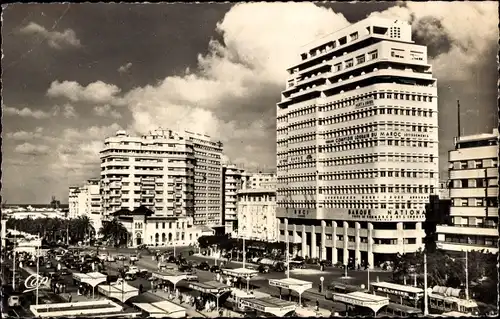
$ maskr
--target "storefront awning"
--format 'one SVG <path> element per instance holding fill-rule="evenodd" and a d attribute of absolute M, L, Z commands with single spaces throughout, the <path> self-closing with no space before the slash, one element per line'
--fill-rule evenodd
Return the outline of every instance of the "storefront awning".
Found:
<path fill-rule="evenodd" d="M 244 299 L 240 301 L 242 305 L 265 313 L 274 315 L 275 316 L 280 317 L 284 316 L 289 313 L 295 311 L 296 307 L 296 304 L 292 302 L 283 300 L 273 297 L 264 297 L 266 298 L 250 299 Z"/>
<path fill-rule="evenodd" d="M 333 301 L 339 302 L 354 306 L 365 307 L 371 309 L 376 314 L 383 307 L 389 304 L 389 298 L 362 292 L 354 292 L 346 294 L 337 293 L 333 293 Z"/>
<path fill-rule="evenodd" d="M 122 280 L 114 284 L 110 285 L 102 285 L 98 287 L 98 291 L 106 297 L 116 299 L 122 302 L 122 303 L 126 301 L 131 298 L 139 295 L 139 290 L 136 288 L 128 284 L 122 279 Z"/>
<path fill-rule="evenodd" d="M 182 318 L 186 316 L 186 309 L 171 302 L 167 301 L 158 301 L 160 302 L 148 303 L 134 303 L 134 305 L 138 307 L 144 311 L 148 313 L 148 317 L 153 318 L 163 318 L 167 317 L 172 318 Z"/>
<path fill-rule="evenodd" d="M 226 275 L 232 276 L 234 277 L 248 279 L 256 276 L 260 273 L 256 270 L 255 270 L 244 268 L 240 268 L 234 269 L 224 268 L 226 269 L 222 269 L 222 273 Z"/>
<path fill-rule="evenodd" d="M 193 282 L 189 283 L 189 288 L 195 290 L 199 291 L 203 293 L 218 294 L 220 295 L 226 292 L 227 292 L 231 291 L 231 287 L 217 281 L 211 281 L 207 282 Z"/>
<path fill-rule="evenodd" d="M 281 288 L 289 289 L 298 293 L 301 294 L 305 291 L 312 288 L 312 282 L 305 281 L 292 278 L 285 278 L 283 279 L 270 279 L 269 281 L 269 285 Z"/>
<path fill-rule="evenodd" d="M 86 283 L 92 287 L 94 287 L 103 282 L 107 281 L 107 276 L 98 272 L 92 272 L 87 274 L 79 273 L 73 273 L 73 278 L 78 281 L 82 283 Z"/>

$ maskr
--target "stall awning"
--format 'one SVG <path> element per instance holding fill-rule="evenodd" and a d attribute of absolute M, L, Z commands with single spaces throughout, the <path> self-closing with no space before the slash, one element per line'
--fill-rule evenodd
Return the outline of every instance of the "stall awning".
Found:
<path fill-rule="evenodd" d="M 98 291 L 102 294 L 109 298 L 113 298 L 118 300 L 124 302 L 131 298 L 139 295 L 139 290 L 136 288 L 128 284 L 122 280 L 122 281 L 116 283 L 111 285 L 102 285 L 98 287 Z"/>
<path fill-rule="evenodd" d="M 233 269 L 226 268 L 221 270 L 223 274 L 235 277 L 247 279 L 245 278 L 251 278 L 256 276 L 260 273 L 256 270 L 254 270 L 245 268 L 241 268 Z"/>
<path fill-rule="evenodd" d="M 283 300 L 273 297 L 264 297 L 266 298 L 250 299 L 244 299 L 240 301 L 242 305 L 259 311 L 281 317 L 295 310 L 296 308 L 296 304 L 292 302 Z"/>
<path fill-rule="evenodd" d="M 312 288 L 312 282 L 305 281 L 292 278 L 286 278 L 282 279 L 270 279 L 269 281 L 269 285 L 281 288 L 289 289 L 295 291 L 300 294 L 301 294 L 305 291 Z"/>
<path fill-rule="evenodd" d="M 218 294 L 223 294 L 223 293 L 231 291 L 231 287 L 217 281 L 211 281 L 207 282 L 193 282 L 189 283 L 189 288 L 195 290 L 205 293 Z"/>
<path fill-rule="evenodd" d="M 261 292 L 257 290 L 251 292 L 247 292 L 247 291 L 235 288 L 233 288 L 231 292 L 231 295 L 235 298 L 239 298 L 237 299 L 243 298 L 247 298 L 252 299 L 259 298 L 270 297 L 270 295 L 266 293 Z"/>
<path fill-rule="evenodd" d="M 92 287 L 94 287 L 101 283 L 106 281 L 107 280 L 107 276 L 98 272 L 92 272 L 87 274 L 79 273 L 73 273 L 73 278 L 78 281 L 88 284 Z"/>
<path fill-rule="evenodd" d="M 359 292 L 354 292 L 346 294 L 337 293 L 333 293 L 333 301 L 341 302 L 347 304 L 355 306 L 365 307 L 370 309 L 376 313 L 383 307 L 389 304 L 389 298 L 375 295 L 357 291 Z"/>
<path fill-rule="evenodd" d="M 149 317 L 156 318 L 163 318 L 167 317 L 172 318 L 182 318 L 186 316 L 186 309 L 171 302 L 167 301 L 159 301 L 161 302 L 147 303 L 134 303 L 134 305 L 147 312 Z"/>
<path fill-rule="evenodd" d="M 168 281 L 175 285 L 180 281 L 187 278 L 188 274 L 176 271 L 170 270 L 169 271 L 155 272 L 152 275 L 153 278 L 157 278 L 159 279 Z"/>

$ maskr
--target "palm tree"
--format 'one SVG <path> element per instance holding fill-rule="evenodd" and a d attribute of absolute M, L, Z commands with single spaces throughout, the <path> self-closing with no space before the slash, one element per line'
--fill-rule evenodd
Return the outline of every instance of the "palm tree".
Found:
<path fill-rule="evenodd" d="M 104 240 L 109 240 L 113 242 L 117 246 L 121 244 L 126 243 L 129 234 L 126 228 L 117 218 L 114 218 L 110 221 L 103 222 L 103 225 L 99 231 L 99 234 L 103 235 Z"/>

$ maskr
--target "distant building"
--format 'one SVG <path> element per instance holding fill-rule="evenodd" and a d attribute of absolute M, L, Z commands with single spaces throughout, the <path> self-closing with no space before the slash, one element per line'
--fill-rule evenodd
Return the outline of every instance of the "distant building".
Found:
<path fill-rule="evenodd" d="M 449 181 L 440 181 L 439 184 L 438 190 L 438 195 L 440 199 L 445 200 L 450 199 L 450 192 L 449 185 Z"/>
<path fill-rule="evenodd" d="M 276 191 L 272 189 L 261 188 L 259 189 L 243 189 L 238 192 L 238 202 L 237 207 L 238 213 L 237 217 L 238 221 L 238 237 L 243 237 L 249 239 L 259 240 L 273 242 L 277 240 L 276 200 Z"/>
<path fill-rule="evenodd" d="M 16 211 L 5 214 L 4 214 L 3 218 L 24 219 L 28 218 L 32 219 L 49 218 L 58 218 L 63 219 L 67 218 L 65 213 L 61 211 L 51 210 L 41 210 L 29 211 L 25 210 L 27 211 Z"/>
<path fill-rule="evenodd" d="M 100 155 L 101 161 L 101 183 L 102 207 L 106 216 L 123 208 L 131 210 L 143 204 L 154 212 L 156 216 L 175 217 L 192 217 L 194 225 L 201 225 L 220 226 L 222 221 L 221 202 L 222 166 L 221 159 L 223 144 L 217 141 L 213 141 L 209 136 L 190 132 L 175 132 L 171 130 L 158 129 L 141 136 L 130 136 L 124 131 L 117 132 L 115 136 L 106 138 Z"/>
<path fill-rule="evenodd" d="M 264 173 L 261 172 L 257 173 L 249 174 L 247 188 L 258 189 L 267 189 L 276 190 L 277 181 L 276 178 L 276 174 L 272 173 Z"/>
<path fill-rule="evenodd" d="M 223 174 L 222 193 L 222 224 L 225 225 L 225 233 L 231 233 L 238 229 L 237 206 L 238 197 L 237 192 L 241 189 L 246 188 L 247 184 L 248 175 L 243 168 L 240 168 L 233 164 L 224 164 L 222 170 Z"/>
<path fill-rule="evenodd" d="M 99 230 L 102 225 L 103 214 L 101 206 L 101 200 L 99 179 L 89 179 L 83 186 L 79 187 L 74 186 L 70 187 L 68 199 L 69 207 L 68 218 L 76 218 L 80 216 L 87 216 L 90 220 L 93 227 L 96 232 Z"/>
<path fill-rule="evenodd" d="M 449 169 L 451 206 L 450 213 L 452 221 L 450 225 L 438 225 L 436 231 L 438 235 L 438 248 L 449 251 L 484 250 L 494 253 L 498 253 L 498 136 L 498 130 L 494 129 L 493 133 L 458 137 L 455 141 L 455 149 L 449 152 Z"/>

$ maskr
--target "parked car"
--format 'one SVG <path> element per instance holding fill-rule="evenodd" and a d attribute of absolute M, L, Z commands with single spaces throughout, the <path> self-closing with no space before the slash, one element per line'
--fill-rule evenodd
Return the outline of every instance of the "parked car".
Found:
<path fill-rule="evenodd" d="M 98 258 L 100 259 L 98 260 L 105 261 L 106 261 L 108 257 L 108 254 L 102 253 L 103 254 L 99 254 Z"/>
<path fill-rule="evenodd" d="M 270 269 L 271 268 L 267 265 L 261 265 L 263 264 L 259 265 L 258 269 L 257 270 L 261 273 L 269 273 Z"/>
<path fill-rule="evenodd" d="M 129 256 L 129 258 L 131 262 L 137 262 L 139 259 L 137 255 L 133 254 Z"/>
<path fill-rule="evenodd" d="M 190 264 L 184 263 L 186 264 L 182 264 L 178 266 L 178 270 L 182 272 L 187 272 L 192 270 L 192 265 Z"/>
<path fill-rule="evenodd" d="M 137 279 L 137 277 L 136 273 L 127 272 L 126 274 L 125 272 L 125 277 L 123 278 L 127 281 L 133 281 Z"/>
<path fill-rule="evenodd" d="M 192 275 L 187 275 L 185 280 L 188 281 L 198 281 L 198 276 L 196 275 L 190 274 Z"/>
<path fill-rule="evenodd" d="M 108 261 L 106 262 L 115 262 L 115 257 L 112 255 L 108 255 L 106 260 Z"/>
<path fill-rule="evenodd" d="M 50 269 L 54 267 L 55 266 L 51 263 L 53 262 L 47 261 L 46 265 L 45 263 L 45 268 Z"/>
<path fill-rule="evenodd" d="M 71 274 L 70 270 L 65 266 L 61 266 L 61 269 L 59 270 L 59 274 L 65 276 Z"/>
<path fill-rule="evenodd" d="M 127 272 L 131 273 L 136 274 L 140 271 L 138 267 L 136 266 L 131 266 L 129 267 Z"/>
<path fill-rule="evenodd" d="M 8 299 L 8 306 L 11 307 L 20 307 L 21 305 L 21 297 L 18 295 L 11 295 Z"/>
<path fill-rule="evenodd" d="M 119 254 L 116 256 L 116 260 L 121 261 L 127 260 L 126 259 L 126 257 L 124 256 L 125 255 Z"/>
<path fill-rule="evenodd" d="M 191 249 L 188 253 L 189 257 L 190 256 L 194 255 L 194 251 L 192 250 Z"/>
<path fill-rule="evenodd" d="M 137 276 L 143 278 L 149 278 L 150 276 L 150 275 L 147 269 L 141 269 L 141 271 L 140 269 L 138 273 L 137 271 Z"/>
<path fill-rule="evenodd" d="M 322 260 L 320 261 L 320 265 L 321 265 L 325 267 L 330 267 L 332 266 L 332 262 L 329 260 Z"/>
<path fill-rule="evenodd" d="M 197 268 L 201 270 L 207 271 L 210 270 L 210 267 L 207 262 L 201 262 L 198 266 L 197 264 Z"/>
<path fill-rule="evenodd" d="M 214 265 L 210 267 L 210 272 L 215 273 L 220 273 L 221 271 L 220 267 L 218 265 Z"/>

